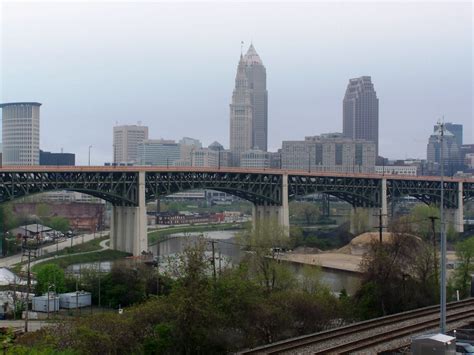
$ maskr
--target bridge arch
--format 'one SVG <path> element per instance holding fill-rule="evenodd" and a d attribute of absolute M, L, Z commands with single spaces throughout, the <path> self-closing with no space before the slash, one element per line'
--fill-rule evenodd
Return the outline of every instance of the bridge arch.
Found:
<path fill-rule="evenodd" d="M 280 205 L 282 200 L 282 175 L 278 174 L 268 174 L 216 172 L 182 172 L 178 171 L 173 173 L 165 172 L 147 172 L 145 178 L 145 196 L 147 201 L 152 200 L 179 192 L 198 189 L 204 189 L 213 190 L 230 194 L 251 202 L 257 205 Z"/>
<path fill-rule="evenodd" d="M 10 201 L 35 194 L 56 191 L 73 191 L 82 193 L 103 199 L 115 205 L 136 206 L 138 203 L 138 194 L 137 187 L 138 173 L 124 172 L 84 172 L 80 171 L 76 172 L 50 172 L 46 171 L 34 172 L 15 171 L 15 172 L 1 171 L 0 174 L 0 203 Z"/>

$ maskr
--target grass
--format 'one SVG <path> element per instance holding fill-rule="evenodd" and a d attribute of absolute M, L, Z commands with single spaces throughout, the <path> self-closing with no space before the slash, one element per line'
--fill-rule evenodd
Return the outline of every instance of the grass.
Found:
<path fill-rule="evenodd" d="M 101 261 L 111 261 L 121 259 L 131 254 L 115 250 L 107 250 L 94 252 L 86 254 L 65 256 L 65 257 L 49 260 L 36 264 L 32 268 L 32 272 L 37 272 L 39 268 L 43 265 L 50 264 L 55 264 L 64 269 L 71 265 L 81 263 L 85 263 Z"/>
<path fill-rule="evenodd" d="M 244 228 L 243 224 L 227 223 L 222 224 L 213 224 L 209 225 L 189 226 L 173 227 L 157 230 L 152 232 L 148 234 L 148 244 L 152 245 L 164 239 L 166 236 L 177 233 L 207 232 L 212 231 L 235 230 L 242 229 Z"/>
<path fill-rule="evenodd" d="M 44 256 L 47 257 L 57 255 L 73 254 L 92 251 L 99 250 L 101 249 L 100 244 L 103 241 L 109 239 L 109 235 L 108 235 L 98 238 L 92 240 L 81 244 L 75 245 L 71 247 L 67 247 L 57 252 L 50 253 L 47 255 Z M 81 237 L 77 237 L 75 238 L 79 238 Z"/>

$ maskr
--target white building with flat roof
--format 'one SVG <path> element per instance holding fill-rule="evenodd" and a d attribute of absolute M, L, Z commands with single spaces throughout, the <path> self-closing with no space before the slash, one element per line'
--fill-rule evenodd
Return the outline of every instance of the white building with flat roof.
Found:
<path fill-rule="evenodd" d="M 13 103 L 5 103 L 0 105 L 2 109 L 2 141 L 3 145 L 2 162 L 3 165 L 11 165 L 22 166 L 39 165 L 39 159 L 40 151 L 39 147 L 40 133 L 40 109 L 41 103 L 33 102 L 17 102 Z"/>
<path fill-rule="evenodd" d="M 119 164 L 123 163 L 128 164 L 136 164 L 138 161 L 138 145 L 148 138 L 148 127 L 139 125 L 122 125 L 113 127 L 113 150 L 114 154 L 113 158 L 113 162 Z"/>
<path fill-rule="evenodd" d="M 393 165 L 389 165 L 385 166 L 375 166 L 375 172 L 379 174 L 395 175 L 416 176 L 418 175 L 418 167 L 415 165 L 401 165 L 397 166 Z"/>

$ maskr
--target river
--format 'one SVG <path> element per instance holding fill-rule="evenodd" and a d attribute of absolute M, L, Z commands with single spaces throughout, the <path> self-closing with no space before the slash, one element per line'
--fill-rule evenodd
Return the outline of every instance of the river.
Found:
<path fill-rule="evenodd" d="M 169 235 L 167 239 L 157 244 L 149 246 L 149 251 L 161 259 L 181 253 L 186 247 L 195 244 L 203 235 L 206 240 L 211 240 L 215 241 L 215 250 L 218 267 L 221 260 L 220 266 L 225 268 L 225 265 L 234 265 L 238 264 L 244 255 L 240 245 L 236 238 L 237 231 L 230 230 L 228 231 L 215 231 L 200 233 L 178 233 Z M 321 273 L 321 282 L 334 292 L 340 292 L 343 288 L 350 294 L 354 294 L 360 286 L 360 279 L 359 274 L 330 269 L 322 268 Z M 304 265 L 290 262 L 288 264 L 295 273 L 300 274 Z M 211 247 L 211 242 L 207 248 L 210 256 L 212 256 Z"/>

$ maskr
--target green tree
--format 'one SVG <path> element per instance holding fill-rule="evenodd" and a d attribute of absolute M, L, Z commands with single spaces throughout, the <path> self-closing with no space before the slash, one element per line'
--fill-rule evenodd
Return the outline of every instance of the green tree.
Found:
<path fill-rule="evenodd" d="M 246 245 L 251 252 L 249 255 L 251 269 L 250 272 L 254 274 L 259 283 L 269 292 L 275 289 L 280 289 L 285 287 L 294 282 L 290 272 L 286 266 L 278 262 L 278 258 L 282 249 L 286 249 L 289 244 L 289 240 L 286 229 L 280 225 L 276 219 L 262 219 L 243 232 L 239 237 Z"/>
<path fill-rule="evenodd" d="M 367 210 L 359 208 L 358 208 L 351 210 L 351 224 L 354 228 L 354 235 L 358 235 L 371 230 L 371 226 L 369 226 L 369 218 Z"/>
<path fill-rule="evenodd" d="M 469 296 L 470 287 L 471 279 L 471 275 L 474 270 L 474 237 L 470 237 L 470 238 L 456 244 L 456 253 L 458 260 L 458 266 L 455 270 L 454 279 L 454 285 L 456 289 L 460 291 L 460 296 L 464 298 Z"/>
<path fill-rule="evenodd" d="M 70 225 L 69 220 L 63 217 L 59 216 L 55 216 L 50 218 L 49 218 L 47 222 L 47 226 L 48 226 L 55 230 L 60 232 L 65 233 L 70 229 Z"/>
<path fill-rule="evenodd" d="M 40 203 L 36 205 L 36 209 L 35 209 L 37 217 L 42 221 L 47 220 L 50 215 L 50 207 L 46 204 L 44 203 Z"/>
<path fill-rule="evenodd" d="M 320 215 L 320 211 L 318 207 L 314 203 L 306 202 L 292 202 L 289 207 L 290 211 L 290 215 L 295 219 L 299 221 L 303 220 L 305 224 L 308 225 L 314 224 L 318 219 Z"/>
<path fill-rule="evenodd" d="M 36 294 L 40 295 L 48 292 L 48 288 L 54 291 L 55 289 L 57 293 L 64 292 L 65 290 L 65 277 L 64 272 L 58 265 L 54 264 L 45 264 L 38 269 L 37 275 L 36 282 L 37 280 L 36 289 Z"/>

